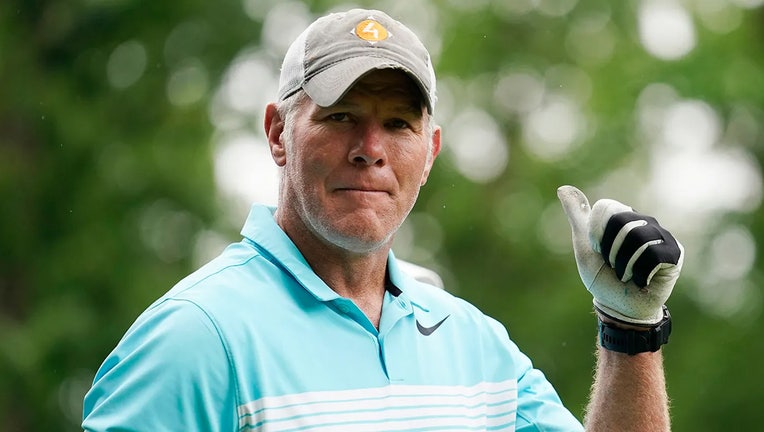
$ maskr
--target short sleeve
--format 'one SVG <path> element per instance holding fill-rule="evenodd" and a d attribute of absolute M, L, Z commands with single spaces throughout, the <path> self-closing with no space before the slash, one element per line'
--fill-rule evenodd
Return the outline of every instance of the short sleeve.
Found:
<path fill-rule="evenodd" d="M 557 393 L 551 384 L 538 369 L 530 368 L 518 379 L 518 405 L 516 431 L 521 432 L 539 431 L 548 432 L 575 432 L 584 430 L 582 425 L 562 403 Z"/>
<path fill-rule="evenodd" d="M 584 428 L 580 422 L 563 404 L 555 389 L 540 370 L 534 368 L 531 361 L 517 346 L 510 338 L 504 326 L 494 319 L 488 318 L 488 322 L 492 326 L 493 331 L 509 351 L 513 361 L 517 383 L 517 409 L 515 431 L 520 432 L 583 432 Z"/>
<path fill-rule="evenodd" d="M 142 315 L 128 331 L 97 372 L 92 387 L 85 397 L 82 428 L 86 431 L 237 431 L 234 381 L 222 340 L 211 319 L 191 301 L 167 299 L 153 306 Z"/>

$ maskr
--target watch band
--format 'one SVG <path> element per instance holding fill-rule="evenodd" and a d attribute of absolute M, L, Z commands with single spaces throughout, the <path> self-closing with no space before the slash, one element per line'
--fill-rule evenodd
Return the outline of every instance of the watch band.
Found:
<path fill-rule="evenodd" d="M 667 343 L 672 329 L 671 317 L 666 306 L 663 306 L 663 318 L 659 323 L 644 330 L 624 329 L 604 322 L 599 319 L 599 340 L 602 347 L 609 350 L 633 355 L 644 352 L 655 352 L 663 345 Z"/>

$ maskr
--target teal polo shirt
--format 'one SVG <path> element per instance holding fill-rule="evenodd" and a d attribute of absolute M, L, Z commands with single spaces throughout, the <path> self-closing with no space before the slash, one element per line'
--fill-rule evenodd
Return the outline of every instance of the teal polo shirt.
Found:
<path fill-rule="evenodd" d="M 418 281 L 401 271 L 391 251 L 388 262 L 388 281 L 378 330 L 352 301 L 339 296 L 317 276 L 296 247 L 275 222 L 272 208 L 254 205 L 242 230 L 243 240 L 226 248 L 221 255 L 177 284 L 141 314 L 101 366 L 84 401 L 83 428 L 88 431 L 462 431 L 583 431 L 580 422 L 564 407 L 552 386 L 510 339 L 504 327 L 468 303 L 443 290 Z"/>

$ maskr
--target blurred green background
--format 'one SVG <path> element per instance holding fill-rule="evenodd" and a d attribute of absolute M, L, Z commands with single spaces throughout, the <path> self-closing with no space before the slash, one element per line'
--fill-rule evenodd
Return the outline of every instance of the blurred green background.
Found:
<path fill-rule="evenodd" d="M 756 249 L 764 235 L 761 168 L 764 155 L 764 9 L 761 0 L 470 0 L 390 0 L 355 4 L 384 9 L 413 28 L 431 49 L 439 78 L 438 122 L 444 127 L 444 149 L 415 209 L 395 242 L 398 256 L 439 271 L 450 290 L 506 324 L 513 338 L 555 385 L 569 409 L 581 416 L 592 376 L 595 329 L 590 297 L 579 283 L 570 245 L 569 230 L 554 193 L 560 184 L 577 184 L 593 200 L 610 196 L 654 215 L 680 238 L 687 250 L 685 270 L 669 302 L 675 320 L 674 335 L 664 353 L 676 431 L 756 430 L 761 428 L 764 372 L 755 366 L 764 354 L 761 259 Z M 317 15 L 353 5 L 334 1 L 220 0 L 3 0 L 0 6 L 0 431 L 78 430 L 83 396 L 101 362 L 139 313 L 172 285 L 239 237 L 238 233 L 251 201 L 275 202 L 276 174 L 262 137 L 262 109 L 275 95 L 281 58 L 292 39 Z"/>

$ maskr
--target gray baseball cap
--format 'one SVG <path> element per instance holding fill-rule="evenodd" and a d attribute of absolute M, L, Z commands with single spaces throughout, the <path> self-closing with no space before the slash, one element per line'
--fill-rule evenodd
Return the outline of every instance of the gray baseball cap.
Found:
<path fill-rule="evenodd" d="M 302 88 L 317 105 L 326 107 L 336 104 L 356 82 L 371 70 L 393 68 L 406 72 L 419 87 L 428 110 L 432 115 L 436 99 L 436 80 L 429 53 L 417 36 L 404 25 L 378 10 L 353 9 L 346 12 L 329 14 L 316 20 L 292 43 L 283 61 L 280 78 L 278 97 L 281 102 L 294 94 Z"/>

